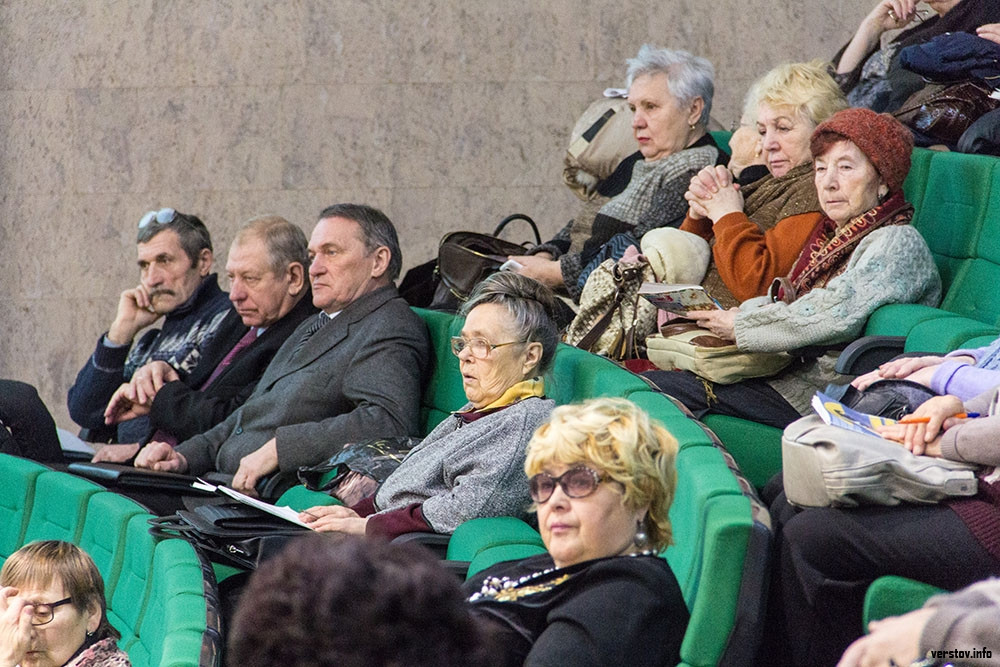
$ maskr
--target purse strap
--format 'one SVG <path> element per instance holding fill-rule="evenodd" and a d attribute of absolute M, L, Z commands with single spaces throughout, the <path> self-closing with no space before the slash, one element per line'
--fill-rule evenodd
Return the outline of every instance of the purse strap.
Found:
<path fill-rule="evenodd" d="M 615 311 L 619 308 L 625 296 L 625 287 L 628 281 L 633 279 L 637 276 L 642 277 L 643 266 L 621 268 L 617 264 L 612 271 L 613 278 L 616 286 L 615 296 L 609 308 L 595 323 L 589 331 L 583 337 L 576 347 L 589 351 L 605 331 L 611 322 Z"/>
<path fill-rule="evenodd" d="M 541 240 L 537 225 L 534 220 L 525 214 L 516 213 L 507 216 L 501 220 L 493 232 L 493 236 L 498 236 L 509 223 L 515 220 L 523 220 L 527 222 L 533 232 L 535 240 L 535 245 L 541 245 Z"/>

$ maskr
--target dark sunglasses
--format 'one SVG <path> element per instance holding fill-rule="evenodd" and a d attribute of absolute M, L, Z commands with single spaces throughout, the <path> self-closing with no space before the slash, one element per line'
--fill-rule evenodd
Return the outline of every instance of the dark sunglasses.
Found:
<path fill-rule="evenodd" d="M 533 501 L 538 504 L 545 503 L 552 495 L 557 485 L 561 486 L 564 493 L 571 498 L 582 498 L 594 493 L 603 478 L 601 474 L 587 466 L 577 466 L 566 471 L 561 475 L 554 477 L 544 472 L 535 475 L 529 479 L 529 492 Z"/>

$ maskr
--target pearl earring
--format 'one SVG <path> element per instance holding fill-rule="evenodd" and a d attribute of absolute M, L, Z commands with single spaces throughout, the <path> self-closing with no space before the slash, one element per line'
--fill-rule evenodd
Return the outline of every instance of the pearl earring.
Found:
<path fill-rule="evenodd" d="M 643 550 L 647 548 L 649 543 L 648 536 L 643 527 L 641 522 L 637 522 L 637 529 L 633 539 L 634 544 L 638 549 Z"/>

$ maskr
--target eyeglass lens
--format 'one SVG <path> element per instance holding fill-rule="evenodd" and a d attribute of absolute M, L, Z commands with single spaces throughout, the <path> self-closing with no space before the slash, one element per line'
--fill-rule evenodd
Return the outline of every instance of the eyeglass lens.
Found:
<path fill-rule="evenodd" d="M 468 348 L 473 356 L 480 359 L 486 358 L 491 350 L 491 345 L 483 339 L 479 338 L 468 340 L 457 336 L 451 338 L 451 348 L 454 355 L 459 356 L 464 349 Z"/>
<path fill-rule="evenodd" d="M 588 496 L 595 491 L 599 483 L 599 477 L 595 471 L 585 467 L 577 467 L 567 471 L 558 477 L 553 477 L 546 473 L 541 473 L 532 477 L 529 481 L 529 491 L 532 498 L 536 503 L 544 503 L 551 497 L 557 484 L 561 486 L 565 494 L 571 498 L 580 498 Z"/>
<path fill-rule="evenodd" d="M 70 603 L 73 599 L 69 597 L 52 603 L 34 603 L 33 608 L 32 625 L 44 625 L 52 621 L 55 608 Z"/>

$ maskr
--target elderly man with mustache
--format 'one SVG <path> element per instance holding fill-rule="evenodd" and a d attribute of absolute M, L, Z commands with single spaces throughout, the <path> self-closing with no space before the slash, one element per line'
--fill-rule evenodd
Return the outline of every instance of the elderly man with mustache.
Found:
<path fill-rule="evenodd" d="M 188 375 L 201 363 L 216 364 L 220 359 L 206 360 L 203 350 L 217 335 L 231 305 L 227 295 L 219 288 L 216 274 L 211 273 L 213 258 L 212 242 L 208 230 L 198 217 L 164 208 L 145 214 L 139 222 L 137 237 L 137 262 L 140 272 L 140 284 L 121 293 L 115 318 L 69 390 L 68 405 L 72 419 L 81 426 L 90 429 L 102 429 L 105 423 L 104 413 L 110 399 L 123 382 L 128 382 L 136 370 L 151 361 L 163 360 L 182 375 Z M 148 417 L 140 417 L 117 424 L 117 441 L 137 442 L 145 436 L 149 428 Z M 149 330 L 136 340 L 137 334 L 162 318 L 160 330 Z"/>

